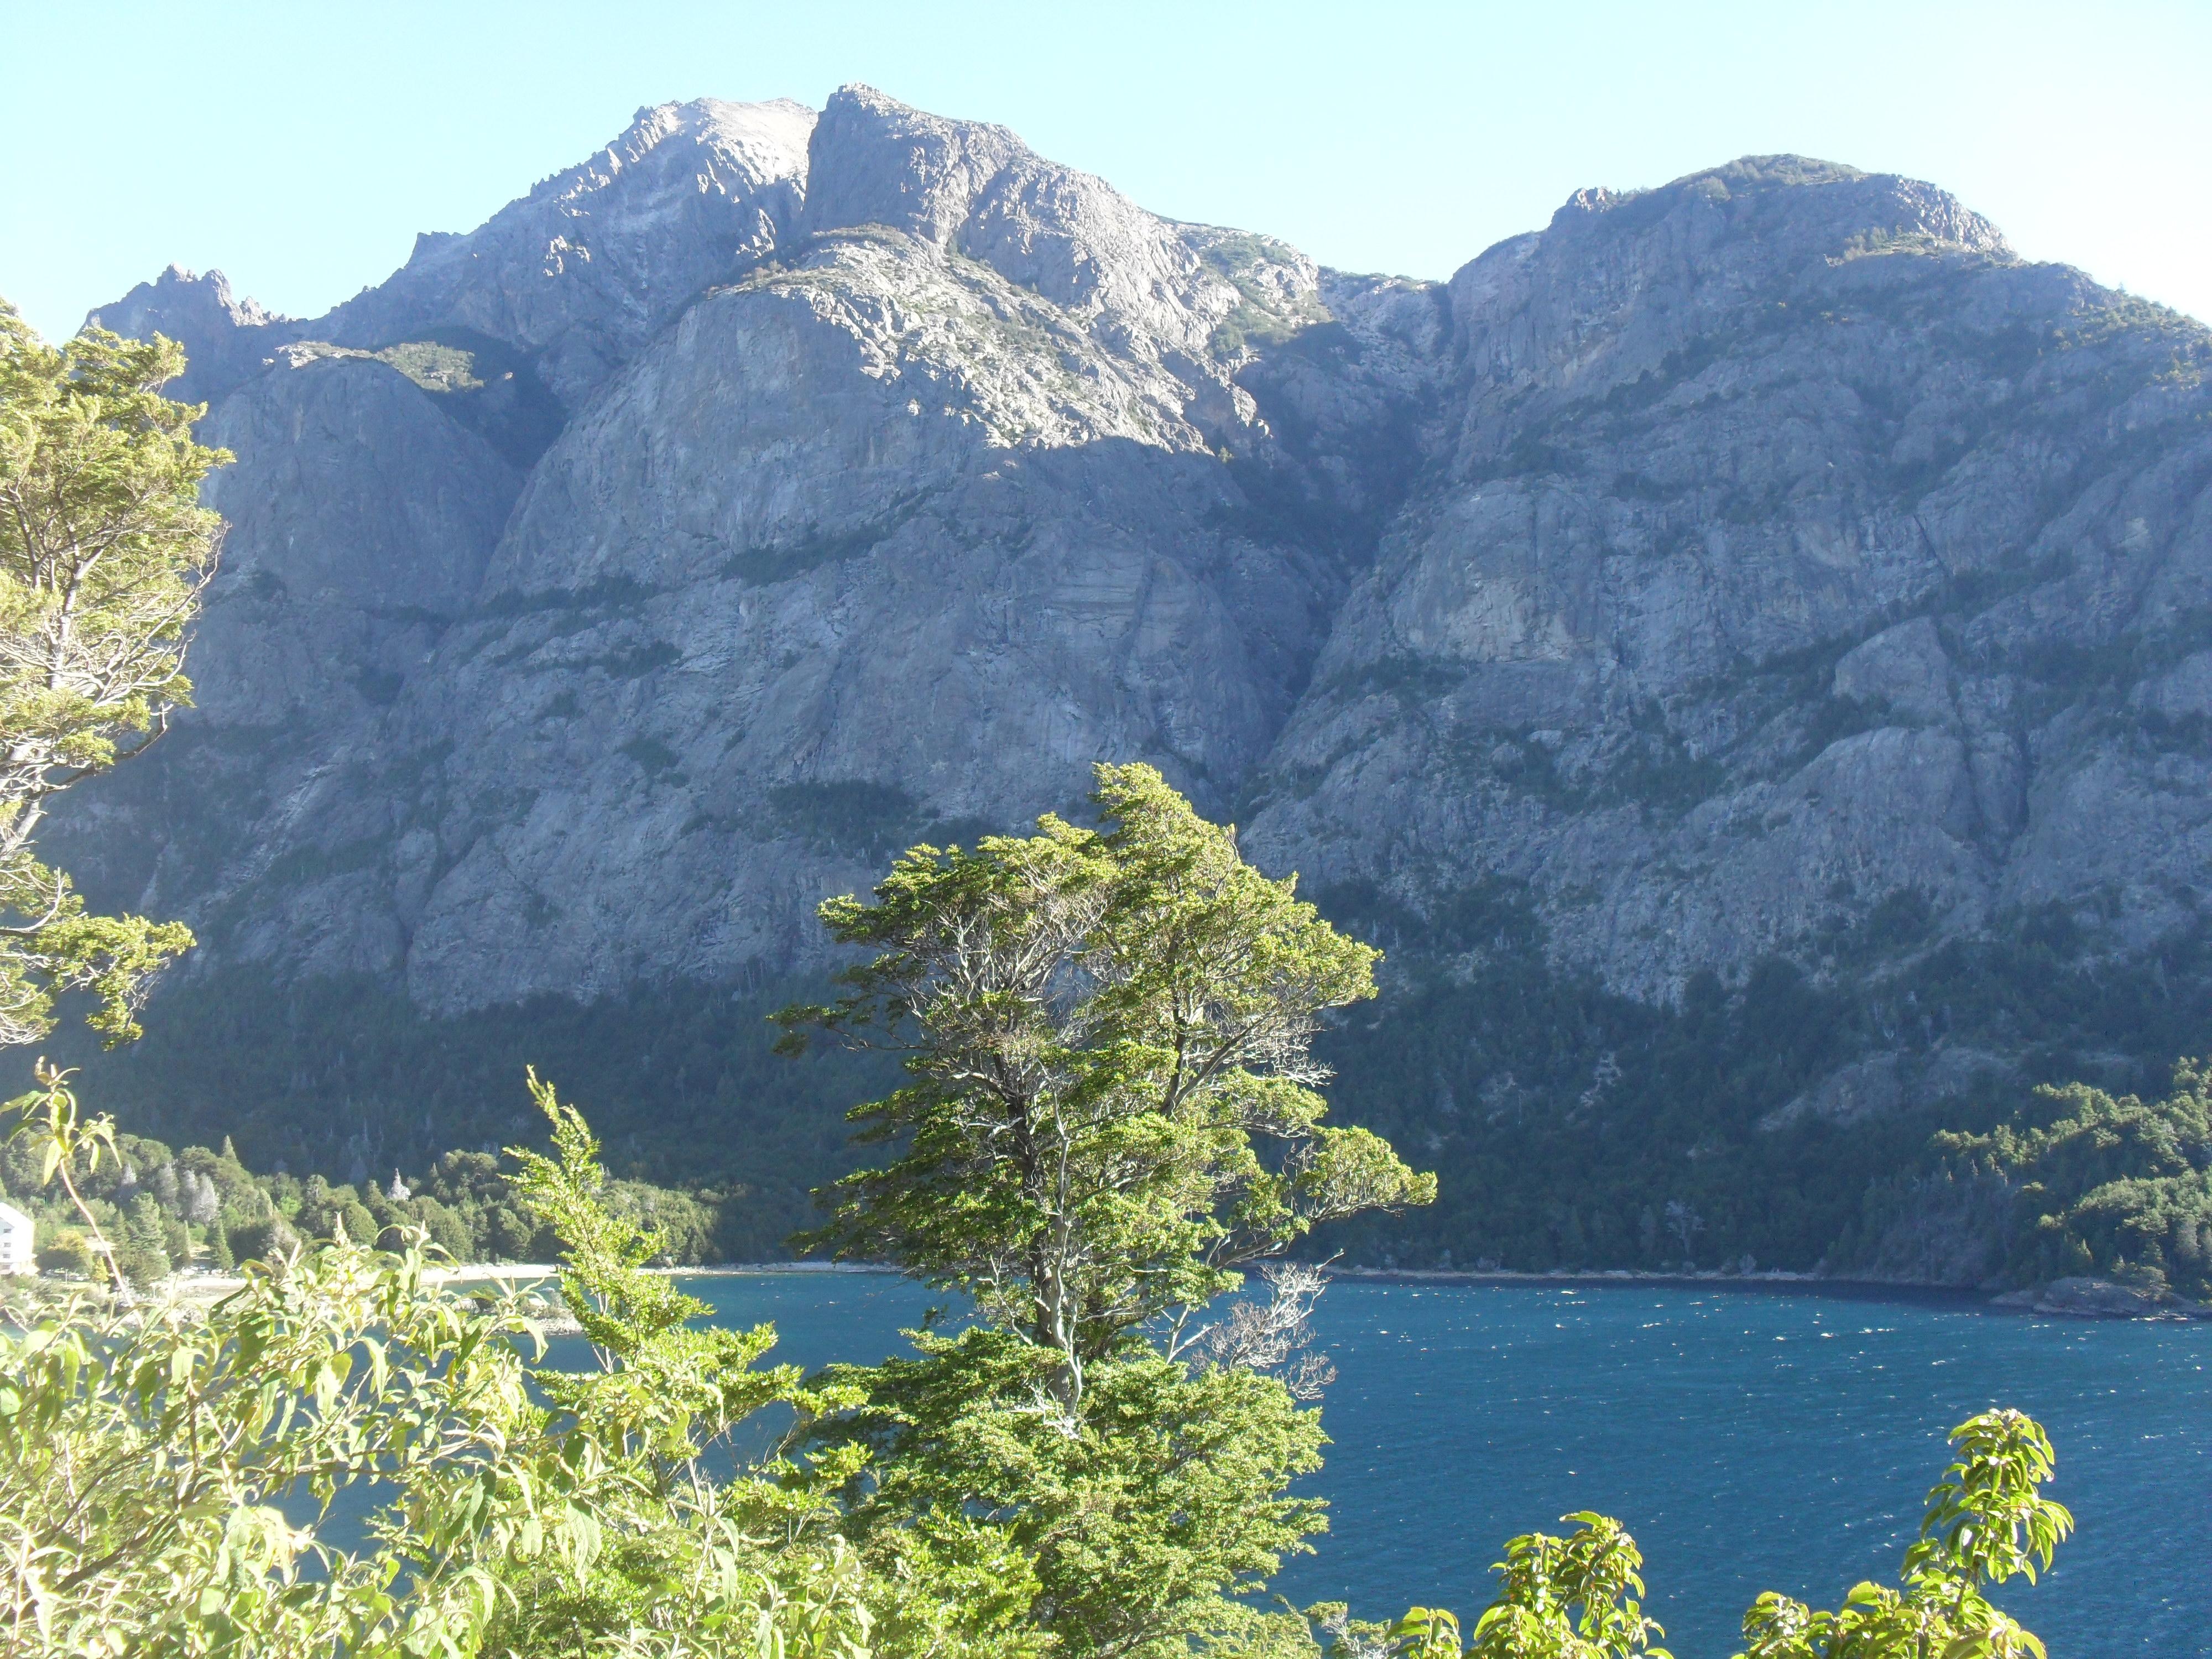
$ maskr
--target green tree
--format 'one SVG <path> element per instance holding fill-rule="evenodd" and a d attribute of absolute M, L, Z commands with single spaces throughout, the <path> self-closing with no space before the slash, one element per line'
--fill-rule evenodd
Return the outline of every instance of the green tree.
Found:
<path fill-rule="evenodd" d="M 607 1206 L 599 1146 L 583 1117 L 531 1072 L 528 1088 L 552 1127 L 553 1157 L 524 1148 L 507 1149 L 520 1164 L 517 1196 L 562 1241 L 560 1281 L 567 1306 L 592 1346 L 600 1370 L 549 1380 L 549 1398 L 607 1443 L 644 1460 L 660 1492 L 693 1466 L 702 1445 L 718 1440 L 751 1413 L 778 1401 L 821 1404 L 800 1390 L 800 1372 L 795 1365 L 755 1370 L 753 1363 L 775 1343 L 774 1327 L 763 1324 L 744 1332 L 693 1323 L 712 1310 L 666 1279 L 642 1272 L 663 1250 L 660 1235 Z"/>
<path fill-rule="evenodd" d="M 980 1523 L 995 1530 L 1029 1570 L 1022 1613 L 1066 1655 L 1182 1654 L 1185 1641 L 1235 1613 L 1222 1591 L 1256 1588 L 1324 1524 L 1321 1501 L 1286 1491 L 1294 1478 L 1319 1468 L 1324 1439 L 1317 1412 L 1302 1409 L 1278 1379 L 1236 1366 L 1192 1367 L 1146 1350 L 1095 1366 L 1079 1411 L 1066 1412 L 1052 1395 L 1053 1352 L 1002 1328 L 973 1328 L 954 1339 L 918 1334 L 919 1355 L 872 1368 L 834 1368 L 824 1380 L 867 1394 L 867 1404 L 830 1420 L 810 1443 L 817 1449 L 864 1449 L 868 1458 L 848 1489 L 851 1529 L 870 1545 Z"/>
<path fill-rule="evenodd" d="M 529 1089 L 551 1128 L 552 1155 L 515 1147 L 514 1196 L 558 1243 L 562 1296 L 592 1346 L 595 1367 L 575 1373 L 535 1368 L 563 1469 L 600 1475 L 589 1519 L 593 1547 L 582 1556 L 545 1551 L 508 1560 L 498 1571 L 502 1593 L 483 1637 L 487 1652 L 740 1653 L 763 1659 L 870 1659 L 872 1651 L 957 1659 L 971 1653 L 1025 1659 L 1035 1645 L 1015 1624 L 1025 1605 L 1026 1565 L 1000 1536 L 975 1524 L 952 1524 L 928 1536 L 894 1538 L 865 1560 L 842 1533 L 834 1489 L 858 1475 L 866 1454 L 856 1445 L 800 1465 L 777 1447 L 763 1463 L 718 1482 L 707 1460 L 734 1458 L 733 1434 L 764 1407 L 788 1407 L 797 1416 L 794 1436 L 817 1413 L 856 1404 L 849 1389 L 805 1387 L 796 1366 L 757 1367 L 775 1338 L 770 1325 L 739 1331 L 699 1323 L 709 1309 L 645 1267 L 665 1256 L 666 1238 L 609 1201 L 621 1184 L 608 1181 L 587 1123 L 532 1073 Z"/>
<path fill-rule="evenodd" d="M 1998 1176 L 2015 1189 L 2008 1270 L 2019 1282 L 2033 1283 L 2070 1274 L 2094 1273 L 2197 1298 L 2212 1297 L 2212 1060 L 2178 1061 L 2169 1096 L 2148 1103 L 2132 1095 L 2116 1097 L 2084 1083 L 2037 1090 L 2038 1097 L 2059 1113 L 2042 1127 L 1999 1126 L 1987 1134 L 1940 1133 L 1935 1145 L 1969 1175 Z"/>
<path fill-rule="evenodd" d="M 40 864 L 32 849 L 34 833 L 53 794 L 145 749 L 190 696 L 182 668 L 185 631 L 214 568 L 220 521 L 196 501 L 200 480 L 229 455 L 192 442 L 190 428 L 205 409 L 163 398 L 158 389 L 184 370 L 182 349 L 164 338 L 137 343 L 93 329 L 57 348 L 44 344 L 0 301 L 0 1042 L 27 1043 L 52 1030 L 56 996 L 81 988 L 94 994 L 90 1023 L 112 1043 L 132 1036 L 148 975 L 192 942 L 181 924 L 89 915 L 65 875 Z"/>
<path fill-rule="evenodd" d="M 121 1239 L 117 1243 L 116 1259 L 119 1268 L 133 1285 L 143 1290 L 167 1278 L 173 1269 L 159 1206 L 152 1195 L 142 1194 L 132 1201 L 125 1217 Z"/>
<path fill-rule="evenodd" d="M 1240 1266 L 1280 1253 L 1322 1220 L 1433 1200 L 1434 1179 L 1412 1172 L 1370 1132 L 1323 1125 L 1325 1069 L 1310 1051 L 1323 1012 L 1373 996 L 1376 951 L 1338 933 L 1294 894 L 1295 879 L 1270 879 L 1241 860 L 1233 829 L 1208 824 L 1148 765 L 1098 767 L 1097 831 L 1045 815 L 1034 837 L 985 837 L 973 851 L 919 846 L 899 859 L 869 903 L 845 896 L 820 908 L 832 937 L 876 953 L 842 975 L 848 992 L 836 1006 L 787 1009 L 778 1016 L 795 1038 L 816 1026 L 852 1043 L 898 1048 L 910 1081 L 852 1113 L 867 1141 L 902 1143 L 902 1156 L 830 1188 L 831 1220 L 805 1242 L 845 1256 L 895 1261 L 926 1281 L 970 1295 L 985 1316 L 1054 1357 L 1049 1388 L 1065 1407 L 1080 1401 L 1087 1370 L 1150 1328 L 1178 1352 L 1213 1299 L 1241 1282 Z"/>
<path fill-rule="evenodd" d="M 73 1228 L 58 1229 L 50 1242 L 37 1252 L 36 1265 L 42 1270 L 72 1275 L 96 1283 L 101 1279 L 106 1271 L 101 1255 L 97 1251 L 83 1232 Z"/>
<path fill-rule="evenodd" d="M 821 912 L 835 939 L 873 954 L 845 974 L 842 1000 L 780 1015 L 794 1041 L 811 1029 L 902 1054 L 906 1086 L 853 1111 L 865 1140 L 900 1146 L 889 1165 L 854 1175 L 824 1194 L 831 1219 L 808 1242 L 848 1256 L 894 1261 L 921 1279 L 970 1297 L 981 1322 L 956 1339 L 921 1335 L 917 1357 L 833 1375 L 868 1401 L 823 1423 L 812 1444 L 871 1454 L 848 1492 L 854 1531 L 870 1542 L 980 1520 L 1000 1532 L 1033 1566 L 1030 1624 L 1071 1656 L 1182 1652 L 1188 1640 L 1241 1624 L 1231 1594 L 1255 1588 L 1323 1522 L 1319 1504 L 1287 1495 L 1293 1478 L 1320 1465 L 1321 1425 L 1281 1374 L 1290 1364 L 1317 1279 L 1280 1275 L 1269 1306 L 1208 1314 L 1249 1265 L 1279 1255 L 1322 1222 L 1363 1210 L 1430 1202 L 1435 1188 L 1367 1131 L 1328 1126 L 1311 1041 L 1326 1012 L 1373 995 L 1376 955 L 1240 858 L 1233 830 L 1205 823 L 1149 766 L 1099 767 L 1097 830 L 1044 816 L 1032 837 L 986 837 L 972 851 L 918 846 L 899 860 L 869 902 L 834 899 Z"/>
<path fill-rule="evenodd" d="M 311 1175 L 306 1182 L 297 1222 L 300 1227 L 315 1237 L 326 1239 L 335 1237 L 342 1229 L 348 1238 L 367 1243 L 376 1240 L 379 1230 L 373 1216 L 349 1184 L 332 1188 L 321 1175 Z"/>

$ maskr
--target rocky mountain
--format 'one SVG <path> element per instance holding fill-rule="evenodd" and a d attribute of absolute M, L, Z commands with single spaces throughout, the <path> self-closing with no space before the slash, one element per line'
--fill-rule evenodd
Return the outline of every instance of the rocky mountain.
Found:
<path fill-rule="evenodd" d="M 131 1111 L 160 1127 L 258 1105 L 270 1143 L 325 1161 L 495 1133 L 507 1116 L 468 1055 L 571 1053 L 641 1164 L 777 1169 L 793 1188 L 836 1134 L 808 1085 L 757 1064 L 759 1006 L 827 966 L 813 903 L 867 882 L 894 848 L 1078 807 L 1094 758 L 1146 758 L 1391 955 L 1389 994 L 1336 1037 L 1345 1104 L 1440 1164 L 1446 1202 L 1358 1245 L 1397 1258 L 1638 1263 L 1715 1254 L 1960 1278 L 1973 1261 L 1899 1261 L 1961 1177 L 1923 1155 L 1930 1127 L 2022 1110 L 2028 1081 L 2082 1072 L 2130 1082 L 2204 1038 L 2212 811 L 2212 339 L 2198 324 L 2012 252 L 1996 229 L 1932 185 L 1792 157 L 1750 157 L 1649 191 L 1589 191 L 1440 284 L 1329 271 L 1271 238 L 1164 220 L 994 127 L 938 118 L 853 86 L 817 114 L 794 103 L 666 105 L 465 236 L 423 236 L 405 268 L 319 320 L 283 319 L 174 269 L 93 319 L 185 341 L 206 437 L 238 455 L 209 491 L 233 528 L 192 660 L 199 706 L 149 758 L 73 796 L 52 848 L 99 898 L 191 920 L 203 945 L 155 1003 L 140 1054 L 104 1064 Z"/>

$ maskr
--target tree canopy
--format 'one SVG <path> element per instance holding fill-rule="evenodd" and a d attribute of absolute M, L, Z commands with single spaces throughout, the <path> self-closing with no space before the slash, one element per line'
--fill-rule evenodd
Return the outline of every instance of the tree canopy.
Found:
<path fill-rule="evenodd" d="M 1429 1202 L 1434 1188 L 1369 1131 L 1328 1127 L 1311 1041 L 1327 1012 L 1373 995 L 1375 951 L 1334 931 L 1293 889 L 1243 862 L 1232 829 L 1207 823 L 1150 766 L 1099 766 L 1094 829 L 1046 814 L 1032 836 L 910 849 L 865 901 L 848 896 L 821 907 L 832 937 L 871 954 L 844 973 L 842 1000 L 780 1014 L 794 1042 L 811 1029 L 902 1055 L 907 1085 L 851 1112 L 866 1141 L 896 1147 L 886 1164 L 852 1175 L 821 1195 L 832 1215 L 810 1242 L 849 1256 L 886 1261 L 970 1299 L 975 1321 L 956 1336 L 916 1334 L 916 1355 L 830 1373 L 860 1403 L 823 1417 L 811 1439 L 824 1454 L 863 1455 L 844 1494 L 854 1533 L 865 1540 L 930 1534 L 955 1517 L 988 1521 L 1030 1565 L 1027 1624 L 1067 1656 L 1173 1655 L 1245 1618 L 1241 1602 L 1323 1525 L 1322 1504 L 1289 1488 L 1321 1462 L 1316 1365 L 1295 1361 L 1317 1279 L 1278 1271 L 1268 1304 L 1209 1311 L 1249 1265 L 1281 1254 L 1321 1222 L 1369 1208 Z"/>
<path fill-rule="evenodd" d="M 2039 1100 L 2056 1116 L 2037 1127 L 1998 1126 L 1987 1134 L 1942 1133 L 1936 1142 L 1968 1176 L 1984 1172 L 2005 1182 L 2014 1214 L 2007 1265 L 2014 1279 L 2029 1284 L 2069 1274 L 2105 1275 L 2155 1292 L 2171 1290 L 2197 1300 L 2212 1297 L 2212 1060 L 2184 1059 L 2175 1066 L 2170 1094 L 2156 1102 L 2111 1095 L 2086 1083 L 2038 1089 Z"/>
<path fill-rule="evenodd" d="M 56 348 L 45 344 L 0 301 L 0 1043 L 27 1043 L 52 1028 L 56 996 L 81 988 L 94 994 L 90 1023 L 112 1042 L 137 1035 L 135 1014 L 148 975 L 192 943 L 182 925 L 89 914 L 65 874 L 42 865 L 33 853 L 33 836 L 52 795 L 144 750 L 191 695 L 182 667 L 186 633 L 215 566 L 221 521 L 197 502 L 199 482 L 230 455 L 193 442 L 191 428 L 205 409 L 162 398 L 159 389 L 184 371 L 182 349 L 161 337 L 141 343 L 91 329 Z"/>
<path fill-rule="evenodd" d="M 1052 1389 L 1071 1406 L 1082 1394 L 1085 1371 L 1139 1328 L 1165 1326 L 1173 1353 L 1206 1304 L 1241 1281 L 1240 1266 L 1280 1253 L 1319 1223 L 1366 1210 L 1431 1202 L 1435 1182 L 1412 1171 L 1370 1131 L 1324 1125 L 1326 1069 L 1310 1052 L 1324 1012 L 1373 996 L 1376 951 L 1339 933 L 1295 894 L 1295 878 L 1268 878 L 1241 858 L 1233 829 L 1208 823 L 1149 765 L 1098 766 L 1096 830 L 1045 815 L 1030 837 L 984 837 L 974 849 L 918 846 L 900 858 L 868 902 L 850 896 L 828 901 L 820 914 L 835 939 L 875 953 L 842 975 L 848 994 L 834 1006 L 792 1008 L 778 1016 L 794 1034 L 817 1026 L 848 1042 L 898 1048 L 910 1081 L 852 1113 L 869 1141 L 899 1144 L 899 1156 L 831 1188 L 832 1218 L 809 1241 L 847 1256 L 892 1261 L 927 1280 L 971 1295 L 986 1315 L 1056 1356 Z"/>

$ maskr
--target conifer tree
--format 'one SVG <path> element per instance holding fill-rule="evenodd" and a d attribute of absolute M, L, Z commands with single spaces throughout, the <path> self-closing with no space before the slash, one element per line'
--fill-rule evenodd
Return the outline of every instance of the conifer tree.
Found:
<path fill-rule="evenodd" d="M 1375 995 L 1376 950 L 1340 933 L 1295 894 L 1295 878 L 1272 879 L 1243 861 L 1233 828 L 1208 823 L 1149 765 L 1097 768 L 1098 830 L 1044 816 L 1034 837 L 985 837 L 974 851 L 918 846 L 900 859 L 870 902 L 837 897 L 820 910 L 834 939 L 877 953 L 843 976 L 849 993 L 835 1006 L 789 1008 L 778 1017 L 793 1034 L 817 1026 L 856 1046 L 884 1046 L 903 1053 L 908 1085 L 852 1113 L 866 1140 L 902 1143 L 902 1156 L 830 1188 L 833 1218 L 809 1242 L 847 1256 L 896 1261 L 926 1280 L 973 1295 L 987 1315 L 1054 1357 L 1054 1392 L 1073 1407 L 1088 1368 L 1149 1328 L 1175 1352 L 1200 1310 L 1241 1281 L 1240 1267 L 1281 1253 L 1319 1224 L 1362 1211 L 1432 1202 L 1435 1178 L 1413 1173 L 1371 1132 L 1324 1125 L 1327 1069 L 1310 1052 L 1324 1012 Z"/>
<path fill-rule="evenodd" d="M 210 1265 L 218 1273 L 228 1273 L 234 1272 L 237 1267 L 236 1259 L 229 1241 L 227 1227 L 219 1217 L 213 1224 L 209 1235 L 208 1251 Z"/>
<path fill-rule="evenodd" d="M 162 337 L 139 343 L 91 329 L 58 347 L 46 346 L 0 301 L 0 1043 L 31 1042 L 52 1028 L 55 997 L 74 988 L 94 993 L 90 1024 L 112 1043 L 131 1038 L 149 975 L 192 942 L 182 925 L 89 914 L 67 877 L 36 859 L 33 839 L 53 795 L 145 750 L 191 696 L 182 666 L 186 634 L 215 567 L 220 521 L 197 501 L 199 482 L 230 456 L 193 442 L 190 429 L 205 409 L 162 398 L 159 388 L 184 371 L 182 349 Z"/>
<path fill-rule="evenodd" d="M 854 1110 L 866 1140 L 895 1142 L 900 1155 L 830 1189 L 831 1218 L 813 1242 L 848 1256 L 896 1261 L 919 1278 L 971 1297 L 982 1322 L 952 1338 L 921 1334 L 918 1357 L 830 1375 L 867 1401 L 816 1426 L 817 1452 L 866 1450 L 871 1462 L 850 1493 L 854 1529 L 870 1541 L 926 1535 L 946 1516 L 988 1517 L 1036 1568 L 1030 1619 L 1067 1659 L 1177 1651 L 1246 1612 L 1232 1597 L 1255 1589 L 1322 1524 L 1320 1503 L 1290 1488 L 1320 1463 L 1321 1421 L 1282 1374 L 1299 1342 L 1267 1318 L 1215 1320 L 1209 1304 L 1321 1223 L 1359 1211 L 1430 1202 L 1435 1188 L 1367 1130 L 1328 1126 L 1312 1040 L 1326 1012 L 1373 995 L 1376 951 L 1333 929 L 1293 889 L 1243 862 L 1232 829 L 1208 823 L 1150 766 L 1099 767 L 1095 830 L 1046 815 L 1034 836 L 909 850 L 866 902 L 848 896 L 822 907 L 833 936 L 873 954 L 848 973 L 842 1001 L 781 1015 L 794 1038 L 811 1028 L 904 1054 L 907 1086 Z M 1260 1345 L 1208 1339 L 1231 1329 L 1269 1332 Z"/>

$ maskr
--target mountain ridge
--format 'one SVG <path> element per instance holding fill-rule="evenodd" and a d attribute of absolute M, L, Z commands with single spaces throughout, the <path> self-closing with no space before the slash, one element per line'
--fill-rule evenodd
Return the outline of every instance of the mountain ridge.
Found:
<path fill-rule="evenodd" d="M 147 763 L 78 793 L 55 849 L 97 896 L 190 919 L 204 941 L 179 986 L 382 985 L 430 1032 L 545 1000 L 757 994 L 822 971 L 814 900 L 867 883 L 903 838 L 995 831 L 1079 803 L 1091 759 L 1147 759 L 1340 918 L 1392 946 L 1382 1026 L 1342 1033 L 1346 1106 L 1437 1152 L 1449 1201 L 1387 1249 L 1480 1251 L 1484 1218 L 1449 1186 L 1536 1130 L 1680 1139 L 1667 1085 L 1640 1083 L 1621 1056 L 1670 1053 L 1712 994 L 1736 1021 L 1786 977 L 1832 1014 L 1778 1068 L 1707 1091 L 1731 1103 L 1667 1155 L 1715 1140 L 1736 1175 L 1773 1176 L 1778 1139 L 1858 1136 L 1820 1201 L 1829 1236 L 1928 1109 L 1992 1114 L 2062 1065 L 2132 1079 L 2171 1060 L 2172 1020 L 2050 1037 L 2027 1028 L 2014 939 L 2064 921 L 2063 975 L 2190 976 L 2212 842 L 2212 346 L 2201 326 L 2014 254 L 1995 228 L 1932 185 L 1796 157 L 1746 157 L 1642 191 L 1586 191 L 1437 283 L 1327 270 L 1275 239 L 1162 219 L 995 127 L 941 119 L 854 86 L 816 113 L 799 106 L 652 106 L 612 144 L 317 320 L 282 319 L 173 270 L 94 317 L 185 339 L 210 440 L 240 454 L 209 492 L 234 528 L 192 661 L 202 705 Z M 322 1050 L 354 1051 L 341 1024 L 309 1036 L 280 1110 L 301 1157 L 373 1120 L 413 1122 L 403 1076 L 345 1072 L 352 1120 L 328 1107 Z M 1893 1004 L 1960 951 L 2004 981 L 1907 1032 Z M 1504 974 L 1534 999 L 1510 1033 L 1465 1002 Z M 409 1134 L 471 1141 L 480 1119 L 459 1104 Z M 1516 1222 L 1565 1249 L 1563 1218 Z"/>

